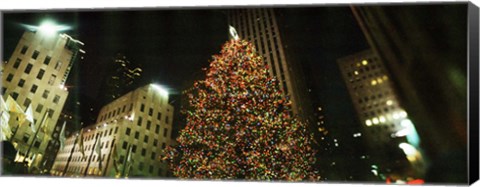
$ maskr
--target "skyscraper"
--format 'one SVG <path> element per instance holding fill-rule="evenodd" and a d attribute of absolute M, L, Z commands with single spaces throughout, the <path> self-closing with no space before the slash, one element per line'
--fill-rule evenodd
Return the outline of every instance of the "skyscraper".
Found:
<path fill-rule="evenodd" d="M 126 56 L 118 52 L 113 59 L 106 73 L 107 75 L 106 79 L 103 86 L 104 91 L 102 92 L 104 95 L 104 99 L 107 103 L 123 95 L 129 91 L 134 89 L 137 85 L 138 80 L 142 73 L 142 68 L 135 66 L 128 60 Z"/>
<path fill-rule="evenodd" d="M 367 50 L 362 52 L 338 59 L 338 64 L 350 95 L 359 120 L 361 124 L 362 133 L 352 135 L 355 136 L 363 136 L 369 149 L 368 156 L 372 158 L 371 163 L 378 174 L 393 176 L 401 176 L 404 181 L 408 177 L 417 177 L 422 176 L 425 168 L 424 160 L 420 146 L 420 141 L 414 125 L 408 118 L 408 114 L 403 108 L 397 97 L 397 94 L 390 81 L 390 76 L 386 70 L 385 66 L 371 50 Z"/>
<path fill-rule="evenodd" d="M 236 29 L 240 39 L 248 40 L 254 44 L 259 56 L 263 57 L 263 61 L 267 64 L 270 71 L 270 75 L 275 77 L 280 82 L 279 86 L 284 95 L 289 97 L 292 102 L 293 113 L 299 116 L 304 121 L 314 122 L 312 118 L 313 114 L 312 108 L 307 98 L 307 91 L 300 69 L 297 64 L 287 58 L 282 39 L 281 34 L 275 14 L 274 9 L 256 8 L 250 8 L 248 9 L 234 9 L 228 11 L 228 22 Z"/>
<path fill-rule="evenodd" d="M 48 26 L 44 25 L 33 31 L 26 31 L 22 36 L 9 60 L 4 66 L 2 80 L 2 95 L 5 100 L 10 95 L 25 111 L 29 105 L 32 107 L 35 124 L 26 125 L 24 124 L 15 124 L 11 141 L 16 147 L 19 152 L 21 159 L 29 162 L 31 167 L 45 168 L 43 160 L 47 148 L 52 146 L 51 135 L 63 108 L 66 99 L 69 93 L 65 85 L 66 80 L 73 64 L 79 60 L 84 52 L 81 48 L 83 43 L 65 34 L 59 34 L 52 30 Z M 36 133 L 29 126 L 34 125 Z"/>
<path fill-rule="evenodd" d="M 137 89 L 126 94 L 118 98 L 112 102 L 104 106 L 99 113 L 96 124 L 83 129 L 83 142 L 85 155 L 83 155 L 80 146 L 80 141 L 76 141 L 78 135 L 71 136 L 66 141 L 66 145 L 64 149 L 60 150 L 51 171 L 52 175 L 81 176 L 107 176 L 114 177 L 137 176 L 152 177 L 169 175 L 167 165 L 162 162 L 161 158 L 164 154 L 163 149 L 170 144 L 171 140 L 173 117 L 174 108 L 168 103 L 168 92 L 156 84 L 151 84 Z"/>

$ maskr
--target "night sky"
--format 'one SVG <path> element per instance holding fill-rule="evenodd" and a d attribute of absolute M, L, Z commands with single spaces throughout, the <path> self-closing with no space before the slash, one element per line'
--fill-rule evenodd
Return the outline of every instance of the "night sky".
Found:
<path fill-rule="evenodd" d="M 75 64 L 67 82 L 71 98 L 95 100 L 100 97 L 99 88 L 104 79 L 102 76 L 107 68 L 106 64 L 112 60 L 116 53 L 122 53 L 133 63 L 138 64 L 144 70 L 141 83 L 146 84 L 153 82 L 166 86 L 175 99 L 186 82 L 194 79 L 193 75 L 202 73 L 201 69 L 208 66 L 212 55 L 218 53 L 222 45 L 228 38 L 227 16 L 222 9 L 209 9 L 197 8 L 174 10 L 170 9 L 102 10 L 84 10 L 64 12 L 58 11 L 38 11 L 33 13 L 17 12 L 6 12 L 3 16 L 3 61 L 8 59 L 25 29 L 19 24 L 39 25 L 43 19 L 51 19 L 57 23 L 73 26 L 66 33 L 83 42 L 86 53 L 82 62 Z M 346 152 L 356 152 L 352 136 L 357 129 L 353 128 L 357 123 L 352 104 L 335 59 L 368 49 L 366 41 L 348 6 L 331 6 L 329 7 L 280 7 L 276 12 L 285 50 L 289 58 L 301 64 L 308 86 L 311 90 L 312 105 L 316 107 L 321 106 L 326 117 L 326 125 L 341 144 Z M 175 102 L 174 107 L 179 107 L 179 102 Z"/>

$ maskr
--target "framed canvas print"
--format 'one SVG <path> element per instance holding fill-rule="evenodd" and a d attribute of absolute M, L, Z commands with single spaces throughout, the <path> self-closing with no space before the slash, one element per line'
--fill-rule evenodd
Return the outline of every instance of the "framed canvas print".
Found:
<path fill-rule="evenodd" d="M 44 178 L 55 180 L 62 178 L 133 180 L 206 181 L 279 183 L 370 184 L 470 184 L 478 180 L 478 6 L 469 2 L 440 2 L 432 3 L 279 5 L 116 8 L 25 10 L 2 10 L 2 44 L 0 134 L 2 156 L 1 177 Z"/>

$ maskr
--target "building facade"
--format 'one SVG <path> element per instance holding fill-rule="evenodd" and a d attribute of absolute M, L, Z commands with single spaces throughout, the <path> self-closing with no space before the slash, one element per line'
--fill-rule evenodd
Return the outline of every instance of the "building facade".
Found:
<path fill-rule="evenodd" d="M 467 163 L 468 127 L 467 111 L 468 105 L 468 71 L 474 62 L 469 64 L 470 60 L 479 58 L 468 58 L 478 52 L 469 53 L 469 37 L 478 37 L 478 28 L 477 23 L 469 24 L 470 20 L 475 22 L 474 12 L 476 8 L 473 4 L 463 3 L 445 5 L 399 6 L 352 6 L 351 9 L 371 48 L 385 64 L 392 76 L 391 80 L 399 90 L 398 96 L 404 106 L 409 112 L 411 120 L 417 125 L 418 132 L 422 137 L 422 143 L 426 154 L 432 164 L 430 175 L 426 177 L 426 181 L 437 182 L 467 182 L 467 178 L 468 162 Z M 445 162 L 450 162 L 455 160 L 455 169 L 449 166 L 444 166 Z M 446 167 L 452 172 L 442 172 L 434 167 Z M 453 159 L 447 155 L 456 155 Z M 475 80 L 469 83 L 474 85 Z M 474 94 L 469 95 L 475 99 Z M 474 128 L 477 123 L 473 123 Z"/>
<path fill-rule="evenodd" d="M 337 61 L 359 120 L 362 124 L 361 125 L 362 132 L 353 136 L 363 136 L 369 150 L 367 156 L 371 158 L 371 164 L 378 167 L 373 168 L 379 173 L 404 179 L 407 177 L 419 177 L 423 175 L 425 167 L 424 159 L 420 147 L 420 141 L 414 125 L 408 118 L 408 114 L 403 108 L 390 81 L 390 76 L 381 60 L 370 50 L 367 50 L 362 52 L 338 59 Z"/>
<path fill-rule="evenodd" d="M 3 65 L 2 88 L 2 95 L 5 100 L 9 95 L 21 106 L 24 111 L 31 105 L 33 114 L 35 124 L 21 125 L 15 123 L 12 129 L 13 135 L 11 141 L 16 147 L 20 155 L 20 160 L 29 162 L 30 166 L 42 169 L 50 167 L 45 165 L 44 159 L 46 150 L 56 145 L 51 136 L 58 120 L 69 92 L 64 85 L 68 76 L 73 63 L 82 58 L 81 54 L 85 52 L 79 48 L 83 47 L 83 43 L 65 34 L 59 34 L 39 29 L 35 31 L 26 31 L 21 38 L 7 63 Z M 32 132 L 31 125 L 33 125 L 37 133 Z"/>
<path fill-rule="evenodd" d="M 313 113 L 311 105 L 306 99 L 307 89 L 303 80 L 303 74 L 299 73 L 300 69 L 297 64 L 294 64 L 292 60 L 287 59 L 277 19 L 276 18 L 274 9 L 266 8 L 250 8 L 248 9 L 234 9 L 228 11 L 228 23 L 236 29 L 239 37 L 253 43 L 257 51 L 258 55 L 262 57 L 264 62 L 268 65 L 270 76 L 274 77 L 278 80 L 280 89 L 284 95 L 289 97 L 292 103 L 292 107 L 293 113 L 299 116 L 303 122 L 313 122 Z M 314 129 L 312 125 L 312 130 Z"/>
<path fill-rule="evenodd" d="M 152 84 L 137 89 L 126 94 L 120 97 L 103 107 L 98 115 L 96 124 L 83 129 L 83 142 L 84 152 L 81 151 L 80 141 L 76 141 L 80 134 L 68 138 L 65 148 L 60 150 L 51 171 L 51 175 L 70 176 L 97 176 L 120 177 L 133 177 L 137 176 L 146 177 L 156 177 L 160 176 L 164 177 L 169 175 L 168 166 L 160 159 L 165 155 L 163 151 L 165 147 L 171 144 L 172 125 L 174 108 L 168 102 L 168 92 L 156 85 Z"/>

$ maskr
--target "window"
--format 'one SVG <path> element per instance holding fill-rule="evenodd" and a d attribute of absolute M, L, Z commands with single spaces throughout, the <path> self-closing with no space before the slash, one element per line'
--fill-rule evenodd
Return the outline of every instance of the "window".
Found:
<path fill-rule="evenodd" d="M 53 100 L 54 103 L 57 104 L 58 104 L 59 100 L 60 100 L 60 96 L 56 95 L 55 96 Z"/>
<path fill-rule="evenodd" d="M 134 145 L 132 147 L 132 152 L 135 153 L 136 151 L 137 147 L 138 146 Z"/>
<path fill-rule="evenodd" d="M 167 123 L 169 123 L 169 119 L 167 115 L 166 117 L 165 119 L 165 123 L 169 124 Z"/>
<path fill-rule="evenodd" d="M 164 143 L 162 143 L 162 149 L 165 149 L 166 148 L 166 144 Z"/>
<path fill-rule="evenodd" d="M 11 82 L 13 78 L 13 74 L 9 74 L 6 79 L 8 82 Z"/>
<path fill-rule="evenodd" d="M 59 70 L 61 67 L 62 66 L 62 62 L 60 61 L 58 61 L 55 66 L 55 70 Z"/>
<path fill-rule="evenodd" d="M 38 86 L 34 84 L 34 86 L 33 84 L 30 90 L 31 93 L 35 93 L 38 87 Z"/>
<path fill-rule="evenodd" d="M 140 126 L 141 126 L 142 122 L 142 117 L 140 117 L 139 116 L 137 125 Z"/>
<path fill-rule="evenodd" d="M 139 137 L 139 132 L 137 132 L 139 131 L 135 132 L 135 139 L 138 139 Z"/>
<path fill-rule="evenodd" d="M 125 104 L 122 109 L 122 113 L 125 112 L 126 106 Z"/>
<path fill-rule="evenodd" d="M 151 154 L 151 159 L 154 160 L 156 156 L 156 154 L 157 153 L 153 152 Z"/>
<path fill-rule="evenodd" d="M 28 49 L 28 47 L 27 46 L 23 46 L 21 50 L 21 54 L 25 54 Z"/>
<path fill-rule="evenodd" d="M 22 140 L 24 140 L 22 141 L 28 143 L 28 141 L 30 137 L 28 134 L 24 134 L 24 136 Z"/>
<path fill-rule="evenodd" d="M 48 117 L 51 118 L 52 118 L 53 115 L 55 111 L 52 109 L 48 109 Z"/>
<path fill-rule="evenodd" d="M 149 167 L 149 173 L 153 173 L 153 166 L 151 164 Z"/>
<path fill-rule="evenodd" d="M 147 143 L 148 143 L 148 141 L 149 137 L 147 136 L 144 137 L 144 142 Z"/>
<path fill-rule="evenodd" d="M 19 87 L 23 87 L 25 83 L 25 80 L 24 79 L 20 79 L 20 80 L 18 84 Z"/>
<path fill-rule="evenodd" d="M 49 65 L 51 58 L 50 56 L 46 56 L 44 62 L 42 62 L 46 65 Z"/>
<path fill-rule="evenodd" d="M 14 92 L 12 93 L 11 94 L 12 97 L 15 101 L 17 99 L 19 94 L 15 92 Z"/>
<path fill-rule="evenodd" d="M 166 137 L 168 132 L 168 129 L 166 128 L 164 128 L 164 132 L 163 136 Z"/>
<path fill-rule="evenodd" d="M 116 127 L 115 130 L 115 135 L 118 131 L 118 127 Z"/>
<path fill-rule="evenodd" d="M 155 129 L 155 133 L 158 134 L 159 134 L 159 131 L 160 125 L 157 124 Z"/>
<path fill-rule="evenodd" d="M 143 148 L 141 154 L 143 156 L 145 156 L 146 152 L 146 150 L 147 149 Z"/>
<path fill-rule="evenodd" d="M 40 69 L 39 73 L 38 73 L 36 78 L 40 80 L 42 79 L 45 72 L 45 70 L 41 69 Z"/>
<path fill-rule="evenodd" d="M 44 90 L 43 94 L 42 95 L 43 98 L 47 99 L 50 92 L 49 90 Z"/>
<path fill-rule="evenodd" d="M 126 135 L 130 135 L 131 131 L 130 127 L 129 129 L 128 127 L 126 130 Z"/>
<path fill-rule="evenodd" d="M 17 58 L 13 66 L 13 68 L 17 69 L 19 66 L 21 62 L 21 59 Z"/>
<path fill-rule="evenodd" d="M 147 124 L 146 129 L 149 130 L 150 130 L 151 126 L 151 121 L 147 121 Z"/>
<path fill-rule="evenodd" d="M 128 145 L 129 144 L 125 141 L 124 140 L 122 147 L 122 149 L 126 150 Z"/>
<path fill-rule="evenodd" d="M 53 85 L 54 82 L 56 78 L 56 75 L 52 74 L 48 82 L 49 85 Z"/>
<path fill-rule="evenodd" d="M 27 107 L 30 105 L 31 101 L 29 98 L 26 98 L 24 102 L 24 106 Z"/>
<path fill-rule="evenodd" d="M 143 162 L 140 162 L 139 166 L 139 170 L 143 170 L 144 165 Z"/>
<path fill-rule="evenodd" d="M 151 108 L 149 108 L 149 116 L 152 116 L 153 114 L 153 109 Z"/>
<path fill-rule="evenodd" d="M 156 138 L 153 143 L 153 144 L 155 148 L 158 144 L 158 140 Z"/>
<path fill-rule="evenodd" d="M 141 106 L 140 111 L 143 112 L 144 112 L 145 105 L 143 104 L 141 104 Z"/>
<path fill-rule="evenodd" d="M 39 51 L 35 50 L 33 54 L 32 55 L 32 59 L 37 59 L 38 55 L 39 55 Z"/>
<path fill-rule="evenodd" d="M 35 141 L 34 147 L 39 148 L 41 143 L 39 141 Z"/>
<path fill-rule="evenodd" d="M 0 94 L 2 95 L 6 92 L 6 88 L 2 86 Z"/>
<path fill-rule="evenodd" d="M 157 119 L 160 120 L 161 120 L 161 113 L 159 111 L 157 114 Z"/>
<path fill-rule="evenodd" d="M 33 66 L 33 65 L 29 63 L 29 65 L 28 63 L 24 71 L 27 75 L 28 74 L 30 73 Z"/>
<path fill-rule="evenodd" d="M 109 135 L 109 136 L 112 135 L 113 131 L 113 127 L 111 130 L 110 128 Z"/>

